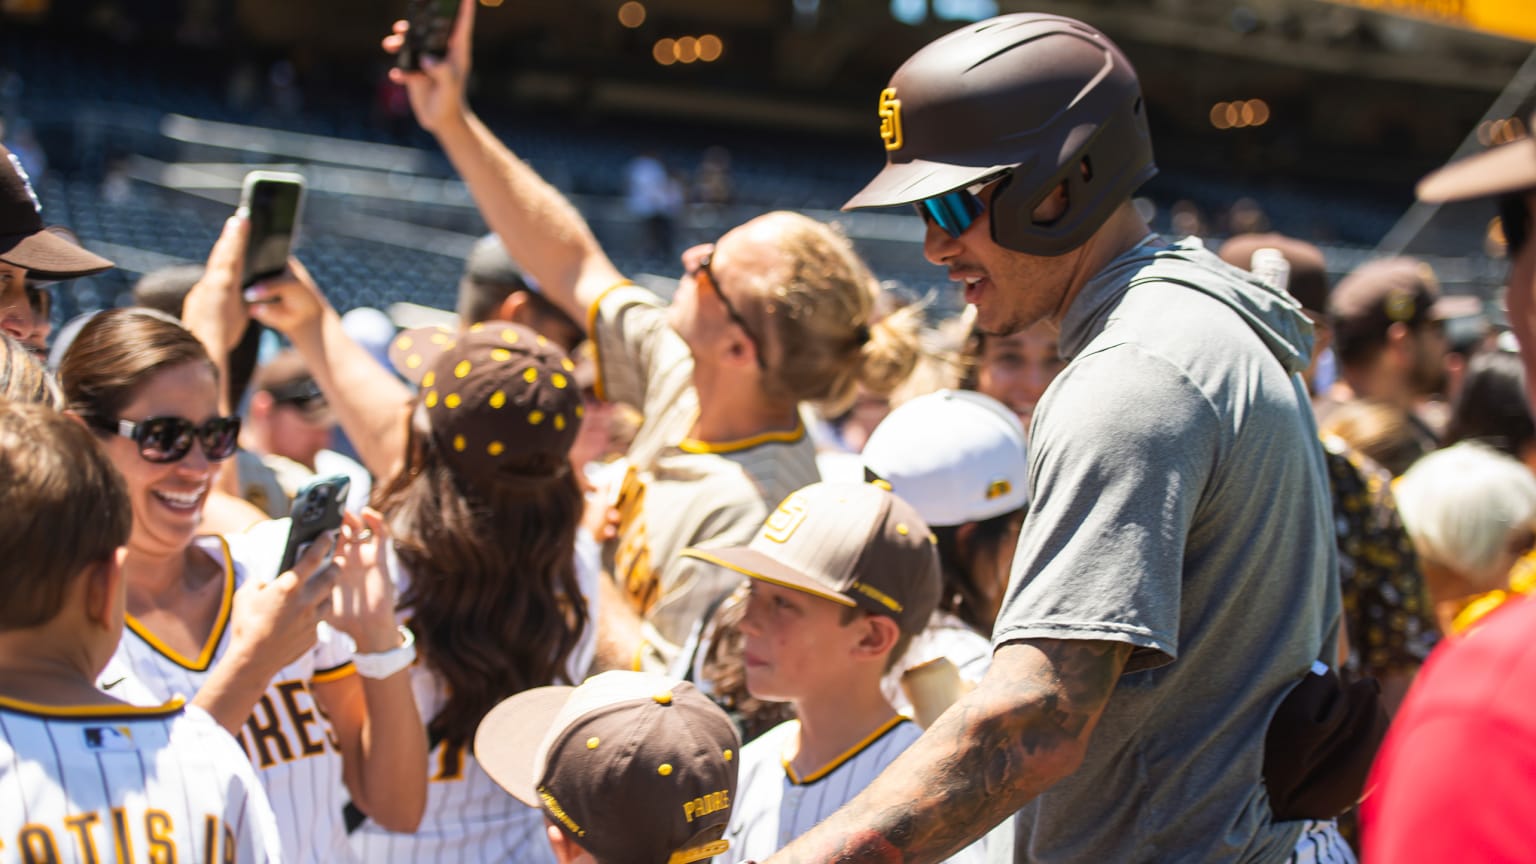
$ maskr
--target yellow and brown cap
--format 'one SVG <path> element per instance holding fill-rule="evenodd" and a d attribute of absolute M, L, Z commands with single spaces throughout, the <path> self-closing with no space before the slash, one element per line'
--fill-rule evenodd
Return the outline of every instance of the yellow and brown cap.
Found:
<path fill-rule="evenodd" d="M 690 684 L 652 673 L 611 671 L 592 677 L 578 687 L 554 686 L 537 688 L 514 695 L 491 710 L 481 722 L 474 741 L 476 759 L 490 777 L 519 801 L 539 809 L 569 837 L 603 864 L 688 864 L 726 852 L 730 844 L 724 838 L 737 788 L 739 738 L 727 714 Z"/>
<path fill-rule="evenodd" d="M 935 536 L 914 507 L 877 483 L 822 483 L 809 485 L 789 495 L 770 516 L 748 546 L 716 549 L 688 548 L 680 554 L 707 561 L 754 578 L 798 590 L 844 605 L 895 618 L 904 633 L 915 634 L 925 627 L 938 602 L 941 590 L 941 576 Z"/>
<path fill-rule="evenodd" d="M 481 495 L 506 485 L 538 486 L 569 471 L 568 451 L 579 430 L 583 411 L 580 389 L 574 378 L 575 365 L 553 342 L 525 327 L 505 322 L 484 322 L 457 334 L 444 328 L 418 328 L 398 335 L 390 347 L 390 361 L 400 373 L 420 386 L 418 400 L 427 417 L 434 442 L 458 477 Z"/>

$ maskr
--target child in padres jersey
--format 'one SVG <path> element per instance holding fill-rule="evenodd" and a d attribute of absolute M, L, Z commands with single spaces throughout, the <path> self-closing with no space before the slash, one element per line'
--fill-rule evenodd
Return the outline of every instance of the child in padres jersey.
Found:
<path fill-rule="evenodd" d="M 254 771 L 232 740 L 207 714 L 176 701 L 153 708 L 134 708 L 96 689 L 93 681 L 117 645 L 124 621 L 123 549 L 130 531 L 130 506 L 123 482 L 83 427 L 48 408 L 0 401 L 0 544 L 0 860 L 30 862 L 91 862 L 104 861 L 261 862 L 280 859 L 276 822 Z"/>
<path fill-rule="evenodd" d="M 560 864 L 694 864 L 725 853 L 731 843 L 724 837 L 736 795 L 739 739 L 727 714 L 690 684 L 654 673 L 611 671 L 592 677 L 578 687 L 552 686 L 525 691 L 502 702 L 483 719 L 475 735 L 475 751 L 486 772 L 512 796 L 542 813 L 547 840 Z"/>
<path fill-rule="evenodd" d="M 688 551 L 683 553 L 752 577 L 742 623 L 747 688 L 756 699 L 791 701 L 799 718 L 771 729 L 743 748 L 740 791 L 727 837 L 732 842 L 727 861 L 763 860 L 835 811 L 859 792 L 922 732 L 910 718 L 898 714 L 881 690 L 882 675 L 899 659 L 911 637 L 923 629 L 938 602 L 940 587 L 939 563 L 931 530 L 911 506 L 877 484 L 817 483 L 793 493 L 781 503 L 747 547 Z M 951 861 L 980 861 L 979 849 L 971 846 Z"/>

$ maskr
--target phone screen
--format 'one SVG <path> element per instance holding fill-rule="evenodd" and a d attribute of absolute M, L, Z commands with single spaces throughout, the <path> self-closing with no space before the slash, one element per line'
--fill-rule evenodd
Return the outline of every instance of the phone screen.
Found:
<path fill-rule="evenodd" d="M 296 183 L 271 180 L 260 180 L 253 184 L 249 204 L 250 232 L 245 263 L 245 274 L 242 287 L 282 273 L 286 267 L 295 231 L 302 186 Z"/>
<path fill-rule="evenodd" d="M 409 26 L 405 43 L 397 59 L 400 68 L 412 70 L 420 69 L 420 57 L 427 55 L 439 58 L 446 56 L 449 39 L 457 17 L 460 0 L 410 0 L 407 18 Z"/>

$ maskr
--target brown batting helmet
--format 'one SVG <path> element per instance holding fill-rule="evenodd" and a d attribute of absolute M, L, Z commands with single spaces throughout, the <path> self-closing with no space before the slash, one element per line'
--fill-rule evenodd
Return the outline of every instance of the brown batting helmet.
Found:
<path fill-rule="evenodd" d="M 1104 34 L 1082 22 L 1056 15 L 1025 13 L 1001 16 L 967 26 L 926 45 L 898 69 L 880 97 L 881 132 L 889 158 L 886 169 L 844 205 L 844 209 L 892 206 L 916 202 L 1000 177 L 991 205 L 991 237 L 1002 246 L 1034 255 L 1060 255 L 1083 244 L 1136 189 L 1156 173 L 1139 81 L 1128 59 Z M 1045 225 L 1031 219 L 1036 206 L 1063 181 L 1067 184 L 1069 207 L 1061 217 Z"/>

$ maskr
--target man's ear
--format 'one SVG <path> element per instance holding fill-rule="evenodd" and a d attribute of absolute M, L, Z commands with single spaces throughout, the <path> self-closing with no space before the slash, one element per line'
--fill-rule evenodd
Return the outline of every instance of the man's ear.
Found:
<path fill-rule="evenodd" d="M 120 546 L 106 559 L 90 566 L 85 576 L 86 616 L 88 620 L 105 628 L 115 627 L 124 591 L 122 568 L 128 551 L 126 546 Z"/>
<path fill-rule="evenodd" d="M 878 658 L 882 662 L 900 639 L 901 635 L 900 627 L 894 619 L 882 614 L 867 614 L 854 623 L 862 628 L 861 636 L 854 649 L 856 656 L 874 658 Z"/>
<path fill-rule="evenodd" d="M 529 319 L 531 312 L 527 292 L 520 290 L 513 290 L 499 305 L 494 316 L 496 320 L 504 321 L 532 328 L 532 323 Z"/>
<path fill-rule="evenodd" d="M 1405 322 L 1393 322 L 1386 331 L 1386 346 L 1397 356 L 1406 358 L 1408 362 L 1412 362 L 1412 344 L 1413 332 Z"/>
<path fill-rule="evenodd" d="M 558 864 L 591 864 L 595 861 L 588 853 L 566 835 L 561 828 L 546 818 L 546 834 L 547 838 Z"/>

